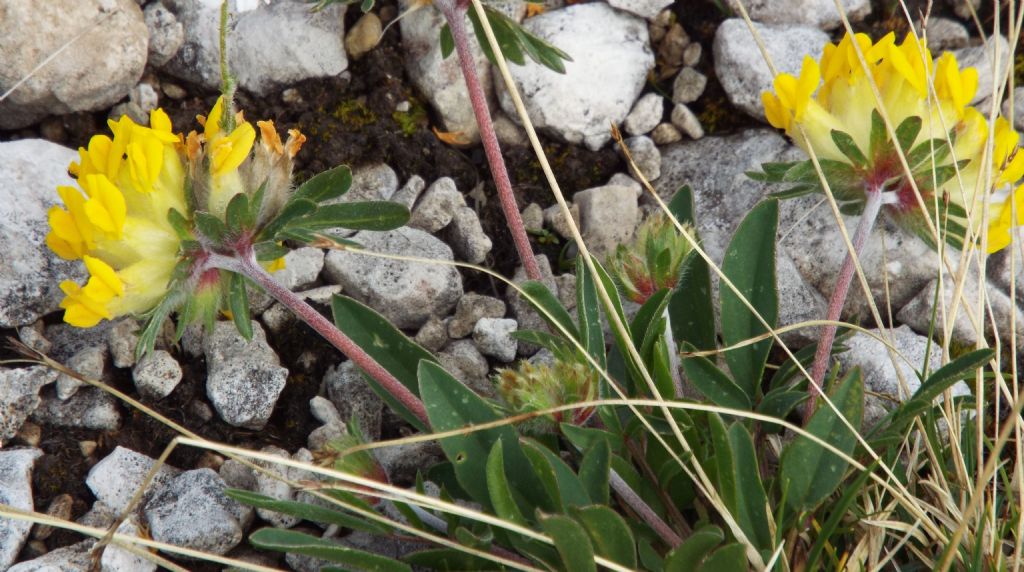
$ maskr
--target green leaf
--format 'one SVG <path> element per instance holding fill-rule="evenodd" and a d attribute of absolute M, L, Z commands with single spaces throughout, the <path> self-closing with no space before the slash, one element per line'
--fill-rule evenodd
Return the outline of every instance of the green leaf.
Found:
<path fill-rule="evenodd" d="M 844 479 L 847 462 L 801 434 L 785 448 L 780 461 L 780 485 L 785 493 L 787 505 L 796 513 L 812 509 L 833 492 Z M 852 455 L 857 443 L 857 438 L 828 405 L 819 400 L 819 406 L 805 427 L 808 432 L 848 455 Z M 854 428 L 859 430 L 862 420 L 864 404 L 864 393 L 860 370 L 856 369 L 842 380 L 831 396 L 833 403 Z"/>
<path fill-rule="evenodd" d="M 569 509 L 571 516 L 582 525 L 591 540 L 593 548 L 597 555 L 617 563 L 629 569 L 637 569 L 637 563 L 636 546 L 633 534 L 625 520 L 617 513 L 606 505 L 593 505 L 585 507 Z"/>
<path fill-rule="evenodd" d="M 227 230 L 223 222 L 215 216 L 209 213 L 202 211 L 198 211 L 194 213 L 194 220 L 196 227 L 204 237 L 215 243 L 220 243 L 224 240 Z"/>
<path fill-rule="evenodd" d="M 758 413 L 780 419 L 784 420 L 795 407 L 804 401 L 807 397 L 807 392 L 803 390 L 791 390 L 783 387 L 771 390 L 767 393 L 758 404 L 756 409 Z M 766 424 L 766 429 L 775 429 L 779 425 L 771 424 Z"/>
<path fill-rule="evenodd" d="M 663 318 L 665 309 L 668 304 L 671 291 L 667 289 L 661 289 L 650 296 L 636 313 L 630 325 L 630 330 L 633 337 L 633 342 L 642 355 L 647 355 L 643 348 L 648 345 L 651 338 L 662 334 L 656 327 L 659 320 Z"/>
<path fill-rule="evenodd" d="M 912 399 L 925 401 L 930 403 L 957 382 L 974 375 L 977 369 L 985 366 L 991 359 L 994 352 L 990 349 L 986 348 L 972 351 L 957 358 L 934 372 L 925 380 L 914 394 Z"/>
<path fill-rule="evenodd" d="M 687 185 L 683 185 L 677 190 L 668 204 L 668 209 L 681 225 L 687 224 L 696 227 L 695 207 L 692 189 Z"/>
<path fill-rule="evenodd" d="M 525 281 L 520 287 L 523 291 L 525 300 L 531 304 L 545 321 L 549 323 L 553 330 L 560 333 L 564 330 L 570 338 L 580 340 L 580 334 L 569 313 L 562 305 L 554 294 L 541 282 L 533 280 Z"/>
<path fill-rule="evenodd" d="M 496 440 L 493 444 L 486 462 L 486 482 L 490 500 L 497 516 L 502 519 L 521 526 L 528 526 L 529 524 L 516 503 L 511 490 L 505 471 L 502 440 Z"/>
<path fill-rule="evenodd" d="M 249 215 L 249 201 L 248 196 L 244 193 L 238 193 L 231 198 L 226 208 L 226 213 L 225 217 L 228 230 L 232 233 L 236 235 L 246 228 Z"/>
<path fill-rule="evenodd" d="M 703 395 L 719 406 L 742 410 L 751 410 L 751 402 L 746 391 L 742 388 L 725 373 L 709 360 L 703 357 L 692 357 L 682 360 L 682 364 L 689 380 Z M 686 351 L 694 351 L 693 345 L 685 344 L 682 349 Z"/>
<path fill-rule="evenodd" d="M 332 298 L 332 310 L 336 326 L 386 370 L 416 395 L 419 391 L 418 364 L 422 361 L 436 362 L 436 358 L 429 352 L 408 338 L 385 318 L 371 308 L 345 296 L 337 295 Z M 408 422 L 422 431 L 427 429 L 420 420 L 371 378 L 366 376 L 369 383 L 388 405 Z"/>
<path fill-rule="evenodd" d="M 231 273 L 229 292 L 229 306 L 235 326 L 246 341 L 251 340 L 253 335 L 252 324 L 250 314 L 250 306 L 248 296 L 246 290 L 245 277 L 239 274 Z"/>
<path fill-rule="evenodd" d="M 342 165 L 322 172 L 314 176 L 299 186 L 293 194 L 289 202 L 294 202 L 300 200 L 308 200 L 314 203 L 319 203 L 339 197 L 348 191 L 352 182 L 352 174 L 349 167 Z"/>
<path fill-rule="evenodd" d="M 193 240 L 194 236 L 192 234 L 189 223 L 182 213 L 180 213 L 177 209 L 169 208 L 167 215 L 167 221 L 173 229 L 179 240 L 183 241 L 188 240 Z"/>
<path fill-rule="evenodd" d="M 351 515 L 315 504 L 293 501 L 281 500 L 246 490 L 229 488 L 224 490 L 227 496 L 241 503 L 257 508 L 265 509 L 296 517 L 301 519 L 323 524 L 333 524 L 346 528 L 377 534 L 388 534 L 392 532 L 390 528 L 368 519 Z"/>
<path fill-rule="evenodd" d="M 332 204 L 320 207 L 315 211 L 301 218 L 293 220 L 286 226 L 287 229 L 298 228 L 313 231 L 341 228 L 357 230 L 388 231 L 402 226 L 409 220 L 410 214 L 407 207 L 397 203 L 385 201 L 358 201 Z"/>
<path fill-rule="evenodd" d="M 574 355 L 576 351 L 575 347 L 563 337 L 547 332 L 536 330 L 518 330 L 511 333 L 511 337 L 524 342 L 540 346 L 549 350 L 557 357 L 564 359 Z"/>
<path fill-rule="evenodd" d="M 716 335 L 714 309 L 712 302 L 712 290 L 709 266 L 704 258 L 694 251 L 687 255 L 681 265 L 679 281 L 673 291 L 668 308 L 671 319 L 672 336 L 679 345 L 685 341 L 700 350 L 711 350 L 716 348 Z"/>
<path fill-rule="evenodd" d="M 170 315 L 181 305 L 183 296 L 180 292 L 172 289 L 169 293 L 162 298 L 155 308 L 147 314 L 145 325 L 139 335 L 139 340 L 135 349 L 135 356 L 137 361 L 154 349 L 156 340 L 162 330 L 164 323 Z"/>
<path fill-rule="evenodd" d="M 555 502 L 555 508 L 559 508 L 588 505 L 591 501 L 586 489 L 578 477 L 559 455 L 533 439 L 523 439 L 522 444 L 522 450 L 528 457 L 535 468 L 539 466 L 537 459 L 543 458 L 553 473 L 556 490 L 550 496 Z"/>
<path fill-rule="evenodd" d="M 695 569 L 696 564 L 701 562 L 710 552 L 724 540 L 724 534 L 719 527 L 712 525 L 706 525 L 696 531 L 682 544 L 666 555 L 664 568 L 665 572 L 689 572 Z"/>
<path fill-rule="evenodd" d="M 545 533 L 553 540 L 565 566 L 566 570 L 585 572 L 589 571 L 597 572 L 594 551 L 589 537 L 581 525 L 569 517 L 558 515 L 549 515 L 541 518 L 541 525 Z"/>
<path fill-rule="evenodd" d="M 499 569 L 497 564 L 490 560 L 484 559 L 460 550 L 443 548 L 424 550 L 406 555 L 403 560 L 411 565 L 433 570 L 448 571 L 489 570 Z"/>
<path fill-rule="evenodd" d="M 747 569 L 746 549 L 741 543 L 732 543 L 715 550 L 704 562 L 697 570 L 697 572 L 733 572 Z"/>
<path fill-rule="evenodd" d="M 485 6 L 484 11 L 500 50 L 507 60 L 520 66 L 525 64 L 525 59 L 517 38 L 510 26 L 508 19 L 494 13 Z M 490 42 L 486 40 L 486 35 L 475 10 L 467 10 L 468 15 L 474 30 L 475 37 L 480 39 L 478 44 L 485 55 L 492 64 L 497 65 L 497 60 L 492 50 Z"/>
<path fill-rule="evenodd" d="M 833 141 L 842 153 L 853 162 L 854 165 L 863 166 L 867 164 L 867 159 L 858 147 L 852 137 L 847 133 L 837 130 L 831 130 L 831 136 Z"/>
<path fill-rule="evenodd" d="M 257 238 L 262 241 L 271 241 L 278 239 L 278 235 L 288 223 L 297 218 L 303 216 L 316 210 L 317 206 L 313 201 L 305 199 L 298 199 L 292 198 L 282 209 L 280 213 L 263 227 Z"/>
<path fill-rule="evenodd" d="M 607 361 L 604 335 L 600 319 L 600 304 L 594 279 L 582 256 L 578 256 L 576 262 L 576 271 L 577 283 L 576 287 L 577 303 L 577 318 L 581 335 L 581 342 L 585 349 L 594 359 L 601 369 L 605 369 Z"/>
<path fill-rule="evenodd" d="M 250 535 L 250 541 L 256 548 L 303 555 L 344 564 L 358 570 L 389 572 L 411 572 L 411 568 L 406 564 L 393 559 L 352 548 L 297 531 L 274 528 L 263 528 Z"/>
<path fill-rule="evenodd" d="M 439 40 L 441 49 L 442 59 L 447 59 L 453 52 L 455 47 L 454 40 L 449 24 L 445 23 L 440 32 L 440 36 Z"/>
<path fill-rule="evenodd" d="M 778 203 L 774 200 L 765 200 L 754 207 L 741 223 L 727 248 L 722 265 L 723 272 L 770 326 L 774 328 L 778 314 L 778 296 L 775 277 L 776 235 L 778 216 Z M 725 345 L 731 346 L 761 335 L 767 331 L 760 321 L 724 282 L 720 287 L 722 334 Z M 725 359 L 738 385 L 746 394 L 750 402 L 759 394 L 761 378 L 773 340 L 769 338 L 756 343 L 725 352 Z"/>
<path fill-rule="evenodd" d="M 607 505 L 609 501 L 609 482 L 611 455 L 609 443 L 603 440 L 598 440 L 585 450 L 579 469 L 579 479 L 586 490 L 591 502 L 601 505 Z"/>
<path fill-rule="evenodd" d="M 735 505 L 733 512 L 740 526 L 751 542 L 761 550 L 771 550 L 774 546 L 766 507 L 768 502 L 764 487 L 761 481 L 757 458 L 752 437 L 741 423 L 736 422 L 729 428 L 728 437 L 733 462 L 735 491 L 734 499 Z"/>
<path fill-rule="evenodd" d="M 915 115 L 911 115 L 904 120 L 896 129 L 895 133 L 897 142 L 900 148 L 905 153 L 909 151 L 921 130 L 922 126 L 922 122 L 921 118 Z"/>
<path fill-rule="evenodd" d="M 886 145 L 889 140 L 884 121 L 878 111 L 873 108 L 871 116 L 871 120 L 869 140 L 869 153 L 873 161 L 877 161 L 882 156 L 886 153 Z"/>
<path fill-rule="evenodd" d="M 263 262 L 268 261 L 272 261 L 287 255 L 291 249 L 271 241 L 265 241 L 254 244 L 254 249 L 257 260 Z"/>
<path fill-rule="evenodd" d="M 829 515 L 818 531 L 813 545 L 807 556 L 807 570 L 815 570 L 818 559 L 827 545 L 834 543 L 833 534 L 844 520 L 851 516 L 848 511 L 855 501 L 860 495 L 861 491 L 873 473 L 879 461 L 877 459 L 872 465 L 858 475 L 853 481 L 843 488 L 843 493 L 839 500 L 828 507 Z"/>

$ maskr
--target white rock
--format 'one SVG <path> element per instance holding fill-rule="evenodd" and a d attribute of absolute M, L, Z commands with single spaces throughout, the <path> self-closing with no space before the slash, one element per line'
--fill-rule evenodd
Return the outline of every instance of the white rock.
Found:
<path fill-rule="evenodd" d="M 855 367 L 860 367 L 866 392 L 864 427 L 869 428 L 875 425 L 887 411 L 893 408 L 893 400 L 900 402 L 904 401 L 920 388 L 921 383 L 916 372 L 923 369 L 929 341 L 926 337 L 917 334 L 907 326 L 886 330 L 873 329 L 868 332 L 891 342 L 896 349 L 895 367 L 885 343 L 868 334 L 857 332 L 842 343 L 849 350 L 836 355 L 841 367 L 841 375 L 846 375 Z M 933 343 L 929 358 L 928 371 L 934 373 L 941 365 L 941 351 L 936 351 Z M 953 397 L 970 395 L 970 388 L 961 380 L 951 387 Z M 901 385 L 900 376 L 905 386 Z"/>
<path fill-rule="evenodd" d="M 229 61 L 241 87 L 260 95 L 266 95 L 280 88 L 306 79 L 337 76 L 348 68 L 348 59 L 343 43 L 344 32 L 343 19 L 346 6 L 337 2 L 317 12 L 311 12 L 309 4 L 300 0 L 279 0 L 266 4 L 261 2 L 252 10 L 233 14 L 231 35 L 228 43 Z M 176 77 L 198 83 L 212 89 L 220 85 L 219 58 L 219 3 L 202 0 L 166 0 L 166 4 L 185 29 L 185 43 L 163 68 Z"/>
<path fill-rule="evenodd" d="M 521 212 L 521 216 L 523 220 L 524 228 L 528 231 L 539 231 L 543 229 L 543 209 L 536 203 L 529 203 Z"/>
<path fill-rule="evenodd" d="M 475 293 L 467 293 L 459 299 L 453 318 L 447 322 L 447 333 L 450 338 L 457 339 L 468 336 L 474 329 L 477 322 L 483 318 L 501 318 L 505 316 L 506 306 L 502 300 L 489 296 L 480 295 Z"/>
<path fill-rule="evenodd" d="M 1015 129 L 1019 131 L 1024 131 L 1024 86 L 1020 87 L 1015 87 L 1013 100 L 1008 99 L 1003 103 L 1002 110 L 1003 117 L 1009 118 L 1011 114 L 1011 104 L 1013 109 L 1013 124 Z"/>
<path fill-rule="evenodd" d="M 83 265 L 77 261 L 64 261 L 46 247 L 45 238 L 49 230 L 47 211 L 59 201 L 56 186 L 76 184 L 67 174 L 68 165 L 79 157 L 70 149 L 39 139 L 0 142 L 0 243 L 6 246 L 0 250 L 0 318 L 0 327 L 7 328 L 31 324 L 44 315 L 58 309 L 58 304 L 64 296 L 58 286 L 62 280 L 84 281 L 86 274 Z M 0 116 L 7 114 L 0 107 Z"/>
<path fill-rule="evenodd" d="M 650 135 L 653 141 L 658 145 L 668 145 L 682 140 L 682 134 L 678 128 L 672 123 L 661 123 L 652 131 Z M 703 136 L 703 129 L 701 128 L 698 135 Z M 700 127 L 699 120 L 695 126 Z M 691 137 L 697 139 L 701 137 Z M 688 107 L 685 111 L 689 111 Z M 690 111 L 691 116 L 694 115 Z M 675 109 L 673 114 L 675 115 Z"/>
<path fill-rule="evenodd" d="M 451 222 L 446 229 L 448 240 L 454 251 L 461 259 L 474 264 L 482 263 L 492 248 L 492 241 L 484 232 L 479 218 L 475 210 L 467 206 L 457 208 Z"/>
<path fill-rule="evenodd" d="M 346 361 L 336 366 L 328 368 L 324 375 L 323 382 L 330 400 L 343 421 L 357 420 L 367 438 L 375 440 L 381 436 L 381 421 L 384 404 L 382 400 L 372 389 L 355 363 L 351 361 Z"/>
<path fill-rule="evenodd" d="M 649 182 L 661 177 L 661 154 L 652 139 L 646 136 L 637 136 L 628 138 L 624 141 L 637 168 Z"/>
<path fill-rule="evenodd" d="M 6 2 L 0 20 L 0 61 L 6 62 L 0 69 L 0 93 L 4 93 L 28 76 L 0 105 L 0 129 L 12 129 L 26 126 L 45 116 L 103 109 L 122 99 L 138 81 L 146 63 L 148 34 L 141 9 L 131 0 L 85 0 L 67 3 L 35 2 Z M 69 47 L 45 65 L 40 64 L 70 43 Z"/>
<path fill-rule="evenodd" d="M 970 34 L 966 27 L 958 21 L 948 18 L 932 16 L 928 21 L 926 29 L 928 48 L 934 52 L 940 52 L 946 50 L 951 50 L 965 47 L 968 43 Z"/>
<path fill-rule="evenodd" d="M 793 24 L 811 26 L 827 30 L 835 29 L 841 26 L 842 20 L 833 0 L 751 0 L 742 2 L 752 20 L 772 24 Z M 871 0 L 842 0 L 843 12 L 851 22 L 859 22 L 871 13 Z M 728 0 L 733 5 L 740 0 Z"/>
<path fill-rule="evenodd" d="M 164 350 L 155 350 L 142 358 L 133 369 L 132 374 L 135 385 L 140 394 L 149 399 L 158 400 L 170 395 L 180 382 L 183 375 L 180 365 L 170 353 Z"/>
<path fill-rule="evenodd" d="M 135 319 L 126 318 L 117 321 L 108 331 L 107 343 L 114 367 L 121 368 L 127 368 L 135 364 L 135 351 L 139 340 L 138 336 L 139 326 Z"/>
<path fill-rule="evenodd" d="M 225 553 L 240 543 L 243 537 L 243 523 L 252 517 L 252 510 L 225 496 L 226 483 L 211 469 L 205 468 L 184 472 L 152 496 L 145 506 L 144 513 L 153 539 L 178 546 L 220 555 Z"/>
<path fill-rule="evenodd" d="M 569 240 L 573 240 L 573 236 L 570 227 L 569 220 L 560 206 L 556 204 L 549 207 L 544 210 L 544 224 L 564 239 Z M 579 206 L 572 202 L 569 206 L 569 212 L 573 222 L 579 229 L 580 221 Z"/>
<path fill-rule="evenodd" d="M 185 41 L 185 33 L 182 25 L 160 0 L 156 0 L 145 7 L 144 12 L 144 19 L 149 32 L 148 63 L 155 66 L 162 66 L 175 56 Z"/>
<path fill-rule="evenodd" d="M 8 572 L 87 572 L 93 564 L 90 551 L 95 542 L 92 541 L 85 541 L 51 551 L 37 558 L 17 564 L 8 569 Z"/>
<path fill-rule="evenodd" d="M 429 100 L 441 119 L 445 131 L 460 133 L 471 143 L 479 142 L 479 132 L 464 79 L 461 72 L 457 55 L 453 53 L 446 59 L 442 57 L 439 39 L 445 20 L 440 11 L 431 8 L 415 10 L 399 20 L 406 70 L 414 85 Z M 475 68 L 489 105 L 493 109 L 493 89 L 490 64 L 480 48 L 467 15 L 466 24 Z"/>
<path fill-rule="evenodd" d="M 529 60 L 525 66 L 512 66 L 510 71 L 534 125 L 551 132 L 571 143 L 582 143 L 592 150 L 597 150 L 610 140 L 609 123 L 620 124 L 626 117 L 645 84 L 647 73 L 654 63 L 645 22 L 601 3 L 574 5 L 528 19 L 523 25 L 529 32 L 557 46 L 572 57 L 573 61 L 565 62 L 566 74 L 559 74 Z M 515 119 L 514 106 L 501 81 L 496 80 L 500 103 L 504 112 Z"/>
<path fill-rule="evenodd" d="M 952 6 L 955 14 L 959 17 L 965 20 L 971 20 L 981 8 L 982 0 L 947 0 L 946 3 Z"/>
<path fill-rule="evenodd" d="M 447 330 L 447 324 L 451 319 L 442 321 L 439 317 L 432 316 L 420 328 L 413 339 L 418 344 L 433 353 L 440 351 L 449 341 Z"/>
<path fill-rule="evenodd" d="M 506 291 L 505 296 L 511 311 L 512 316 L 517 320 L 520 330 L 537 330 L 547 332 L 551 331 L 545 320 L 536 312 L 531 304 L 514 288 L 509 286 Z M 558 292 L 558 285 L 555 279 L 547 256 L 539 254 L 536 258 L 541 276 L 541 281 L 553 295 Z M 523 342 L 518 344 L 518 355 L 523 356 L 530 356 L 537 352 L 540 348 L 536 345 Z M 522 266 L 518 266 L 514 272 L 512 282 L 520 286 L 529 279 Z"/>
<path fill-rule="evenodd" d="M 346 293 L 373 307 L 400 328 L 418 328 L 430 315 L 444 315 L 454 306 L 462 292 L 461 276 L 453 266 L 385 259 L 344 251 L 330 251 L 326 257 L 324 273 L 329 281 L 342 285 Z M 420 230 L 404 227 L 387 232 L 361 231 L 352 237 L 369 251 L 449 261 L 453 261 L 452 250 L 438 239 Z"/>
<path fill-rule="evenodd" d="M 6 505 L 19 510 L 30 512 L 34 510 L 31 473 L 34 462 L 43 455 L 42 450 L 31 448 L 4 450 L 0 451 L 0 505 Z M 32 527 L 32 522 L 13 519 L 0 519 L 0 569 L 6 569 L 14 563 Z"/>
<path fill-rule="evenodd" d="M 479 394 L 486 397 L 495 397 L 494 387 L 487 378 L 489 366 L 487 361 L 477 348 L 473 341 L 466 339 L 454 341 L 438 354 L 438 360 L 443 368 L 462 383 Z"/>
<path fill-rule="evenodd" d="M 415 203 L 423 192 L 426 186 L 425 182 L 419 175 L 412 175 L 401 188 L 392 195 L 391 201 L 404 205 L 411 211 Z"/>
<path fill-rule="evenodd" d="M 90 470 L 86 479 L 86 484 L 98 500 L 117 512 L 123 512 L 136 492 L 144 483 L 148 473 L 156 463 L 154 459 L 119 446 Z M 154 478 L 147 487 L 147 494 L 152 494 L 164 487 L 180 474 L 180 470 L 163 464 L 157 471 Z"/>
<path fill-rule="evenodd" d="M 515 359 L 518 347 L 518 340 L 510 335 L 518 329 L 517 320 L 497 318 L 483 318 L 476 322 L 473 332 L 473 340 L 480 352 L 485 355 L 507 363 Z"/>
<path fill-rule="evenodd" d="M 448 177 L 443 177 L 438 179 L 427 188 L 413 210 L 408 226 L 433 234 L 445 227 L 450 223 L 457 209 L 466 206 L 465 198 L 458 190 L 454 181 Z"/>
<path fill-rule="evenodd" d="M 660 94 L 651 92 L 641 97 L 636 103 L 623 122 L 623 126 L 627 134 L 635 136 L 647 134 L 659 124 L 664 114 L 664 99 Z"/>
<path fill-rule="evenodd" d="M 314 283 L 323 267 L 325 254 L 321 248 L 305 247 L 293 250 L 285 255 L 285 268 L 273 273 L 274 279 L 290 290 L 296 291 L 306 289 Z"/>
<path fill-rule="evenodd" d="M 46 395 L 32 417 L 37 423 L 46 424 L 56 427 L 74 427 L 110 431 L 120 428 L 121 416 L 116 400 L 110 395 L 98 387 L 80 388 L 73 396 L 63 401 L 55 396 Z"/>
<path fill-rule="evenodd" d="M 1003 35 L 989 36 L 988 45 L 963 48 L 953 52 L 961 69 L 974 66 L 978 72 L 978 89 L 970 103 L 975 104 L 993 95 L 993 86 L 1002 84 L 1010 62 L 1009 43 Z M 994 69 L 997 58 L 999 65 L 998 70 Z"/>
<path fill-rule="evenodd" d="M 779 245 L 776 256 L 776 278 L 778 293 L 778 327 L 783 327 L 807 321 L 824 319 L 827 309 L 827 302 L 824 296 L 811 286 L 807 282 L 800 273 L 787 250 Z M 780 337 L 790 349 L 800 348 L 816 341 L 820 336 L 820 327 L 807 327 L 783 333 Z"/>
<path fill-rule="evenodd" d="M 52 347 L 52 342 L 45 338 L 43 331 L 43 325 L 41 321 L 37 321 L 31 325 L 18 328 L 18 339 L 29 348 L 45 354 L 49 352 Z"/>
<path fill-rule="evenodd" d="M 764 113 L 760 98 L 763 91 L 771 89 L 773 77 L 751 33 L 743 20 L 735 18 L 724 21 L 717 29 L 713 45 L 715 73 L 733 105 L 755 118 L 765 120 Z M 805 55 L 818 60 L 829 37 L 823 32 L 813 27 L 767 25 L 754 23 L 758 32 L 779 73 L 799 74 Z"/>
<path fill-rule="evenodd" d="M 1009 324 L 1012 318 L 1019 323 L 1024 322 L 1024 312 L 1014 306 L 1008 295 L 1000 289 L 985 282 L 986 311 L 980 316 L 978 310 L 980 294 L 978 290 L 976 273 L 968 271 L 956 306 L 958 310 L 954 318 L 953 309 L 957 289 L 954 276 L 943 275 L 941 293 L 937 300 L 943 310 L 933 312 L 939 280 L 933 280 L 899 311 L 896 317 L 919 333 L 928 335 L 934 312 L 936 316 L 935 333 L 936 339 L 943 339 L 944 334 L 943 323 L 948 326 L 953 341 L 968 346 L 972 346 L 980 340 L 978 330 L 968 315 L 965 305 L 969 308 L 988 339 L 994 338 L 993 321 L 1004 344 L 1016 343 L 1019 350 L 1022 346 L 1021 339 L 1011 340 Z"/>
<path fill-rule="evenodd" d="M 695 102 L 703 93 L 707 84 L 707 77 L 691 67 L 684 67 L 676 77 L 673 83 L 673 102 L 677 104 L 685 104 Z"/>
<path fill-rule="evenodd" d="M 388 165 L 384 163 L 378 163 L 359 168 L 354 171 L 350 190 L 334 202 L 365 201 L 390 201 L 399 188 L 399 181 L 397 173 Z"/>
<path fill-rule="evenodd" d="M 282 479 L 287 479 L 289 475 L 289 470 L 286 466 L 276 463 L 261 461 L 257 462 L 270 473 L 256 472 L 256 492 L 280 500 L 295 500 L 295 490 Z M 267 509 L 258 508 L 256 512 L 262 519 L 279 528 L 290 528 L 300 522 L 299 518 Z M 268 446 L 260 450 L 263 453 L 286 459 L 290 457 L 287 451 L 278 447 Z"/>
<path fill-rule="evenodd" d="M 77 352 L 68 360 L 66 365 L 71 369 L 87 379 L 102 380 L 106 368 L 107 356 L 107 348 L 105 344 L 101 346 L 91 346 Z M 66 400 L 73 396 L 80 386 L 86 383 L 70 375 L 62 374 L 58 377 L 56 386 L 58 399 Z"/>
<path fill-rule="evenodd" d="M 111 544 L 103 552 L 100 562 L 100 572 L 154 572 L 157 567 L 153 561 Z M 140 538 L 150 538 L 139 524 L 138 518 L 133 514 L 118 526 L 117 533 Z M 89 544 L 93 541 L 85 541 Z"/>
<path fill-rule="evenodd" d="M 672 125 L 680 130 L 694 140 L 704 137 L 704 131 L 696 115 L 684 104 L 675 104 L 671 115 Z"/>
<path fill-rule="evenodd" d="M 34 366 L 28 368 L 14 369 L 0 368 L 0 443 L 5 443 L 14 436 L 25 421 L 37 408 L 41 402 L 39 391 L 45 385 L 52 383 L 56 380 L 58 373 L 44 366 Z"/>
<path fill-rule="evenodd" d="M 277 400 L 286 385 L 288 370 L 282 367 L 276 354 L 266 341 L 265 334 L 258 322 L 252 321 L 253 336 L 251 341 L 246 341 L 238 332 L 233 322 L 216 322 L 213 333 L 205 339 L 203 344 L 208 370 L 206 388 L 211 403 L 224 421 L 232 425 L 252 429 L 262 429 L 270 418 Z"/>
<path fill-rule="evenodd" d="M 632 235 L 637 225 L 639 216 L 636 192 L 630 187 L 618 185 L 608 185 L 577 192 L 573 197 L 573 202 L 579 206 L 582 236 L 595 256 L 603 257 L 613 251 L 618 244 L 626 242 Z"/>
<path fill-rule="evenodd" d="M 365 54 L 372 50 L 380 41 L 382 32 L 382 27 L 380 18 L 374 12 L 367 12 L 361 16 L 354 26 L 348 32 L 345 39 L 345 46 L 350 56 L 355 60 L 362 58 Z"/>
<path fill-rule="evenodd" d="M 608 4 L 615 8 L 628 12 L 649 20 L 655 19 L 661 11 L 672 4 L 672 0 L 609 0 Z"/>

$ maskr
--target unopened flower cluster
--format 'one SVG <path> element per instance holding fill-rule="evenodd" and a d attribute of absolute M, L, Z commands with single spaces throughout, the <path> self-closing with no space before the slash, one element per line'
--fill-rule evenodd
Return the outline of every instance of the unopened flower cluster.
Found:
<path fill-rule="evenodd" d="M 1024 153 L 1018 153 L 1019 134 L 1000 116 L 992 126 L 978 110 L 969 105 L 978 90 L 978 71 L 973 68 L 960 69 L 954 54 L 944 53 L 935 60 L 923 41 L 910 34 L 899 44 L 892 32 L 875 43 L 866 34 L 848 35 L 837 45 L 828 43 L 819 62 L 806 56 L 799 76 L 780 74 L 774 79 L 774 91 L 761 94 L 768 122 L 783 130 L 801 147 L 826 162 L 846 164 L 850 169 L 840 170 L 836 186 L 843 187 L 845 178 L 864 189 L 874 186 L 893 193 L 885 209 L 896 221 L 920 232 L 924 216 L 931 214 L 940 229 L 948 227 L 979 243 L 987 233 L 987 250 L 992 253 L 1010 244 L 1010 230 L 1021 222 L 1012 213 L 1024 210 L 1024 196 L 1018 183 L 1024 172 Z M 897 138 L 914 176 L 907 178 L 895 146 L 883 133 L 878 102 L 897 133 Z M 990 152 L 985 149 L 990 134 L 994 143 Z M 987 228 L 981 228 L 987 205 Z"/>

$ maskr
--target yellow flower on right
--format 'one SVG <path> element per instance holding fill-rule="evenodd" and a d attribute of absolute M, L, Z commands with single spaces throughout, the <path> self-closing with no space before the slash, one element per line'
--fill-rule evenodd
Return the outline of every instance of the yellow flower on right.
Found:
<path fill-rule="evenodd" d="M 1018 185 L 1024 172 L 1024 153 L 1019 152 L 1019 135 L 1002 117 L 996 120 L 990 149 L 986 150 L 991 127 L 980 112 L 969 104 L 978 89 L 978 71 L 973 68 L 960 69 L 954 55 L 947 52 L 935 60 L 923 42 L 911 34 L 898 44 L 892 32 L 874 43 L 866 34 L 847 35 L 839 44 L 826 44 L 820 62 L 806 56 L 799 76 L 780 74 L 774 79 L 773 90 L 762 93 L 762 101 L 769 124 L 784 131 L 806 152 L 813 151 L 829 172 L 841 173 L 843 181 L 829 187 L 845 187 L 847 200 L 858 186 L 864 192 L 873 187 L 889 193 L 884 210 L 898 222 L 921 233 L 923 219 L 929 212 L 940 230 L 980 241 L 986 192 L 988 197 L 987 252 L 995 252 L 1009 245 L 1011 230 L 1024 222 L 1024 185 Z M 883 131 L 877 100 L 897 132 L 897 141 L 911 167 L 913 185 L 905 173 L 894 144 Z M 913 186 L 917 186 L 928 212 L 923 212 Z M 858 48 L 867 66 L 861 65 Z"/>

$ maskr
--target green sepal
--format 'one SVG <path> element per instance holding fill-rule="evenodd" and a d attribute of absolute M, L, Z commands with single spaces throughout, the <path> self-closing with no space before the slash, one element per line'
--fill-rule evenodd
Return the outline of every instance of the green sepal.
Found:
<path fill-rule="evenodd" d="M 227 228 L 222 220 L 207 212 L 203 211 L 198 211 L 194 213 L 194 220 L 196 227 L 203 236 L 209 240 L 217 244 L 222 243 L 227 233 Z"/>
<path fill-rule="evenodd" d="M 180 241 L 190 240 L 194 240 L 194 237 L 191 231 L 191 226 L 185 216 L 176 209 L 170 208 L 167 214 L 167 220 Z"/>
<path fill-rule="evenodd" d="M 233 236 L 237 236 L 246 228 L 250 213 L 248 196 L 244 193 L 238 193 L 232 197 L 227 206 L 225 212 L 226 228 Z"/>

